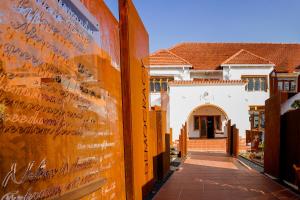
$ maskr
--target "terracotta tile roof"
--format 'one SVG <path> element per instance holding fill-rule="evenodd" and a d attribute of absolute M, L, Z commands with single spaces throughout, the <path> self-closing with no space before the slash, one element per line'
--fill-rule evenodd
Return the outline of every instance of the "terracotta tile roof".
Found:
<path fill-rule="evenodd" d="M 231 85 L 246 84 L 247 82 L 248 81 L 240 80 L 178 80 L 180 81 L 176 80 L 178 81 L 173 81 L 169 82 L 169 85 Z"/>
<path fill-rule="evenodd" d="M 161 50 L 156 52 L 151 55 L 150 56 L 150 65 L 191 65 L 189 62 L 173 53 L 168 50 Z"/>
<path fill-rule="evenodd" d="M 186 60 L 191 63 L 194 69 L 205 70 L 211 70 L 220 69 L 220 65 L 226 60 L 231 57 L 238 52 L 243 49 L 250 52 L 271 62 L 274 63 L 278 72 L 289 71 L 294 71 L 296 67 L 300 66 L 300 44 L 293 44 L 271 43 L 181 43 L 169 49 L 169 51 Z"/>
<path fill-rule="evenodd" d="M 222 65 L 231 64 L 273 64 L 273 63 L 266 59 L 256 55 L 246 50 L 242 49 L 222 63 Z"/>

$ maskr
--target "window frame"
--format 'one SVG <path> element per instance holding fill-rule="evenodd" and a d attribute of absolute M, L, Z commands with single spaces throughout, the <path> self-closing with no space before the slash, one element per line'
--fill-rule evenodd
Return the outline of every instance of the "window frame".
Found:
<path fill-rule="evenodd" d="M 287 79 L 283 78 L 279 78 L 277 81 L 277 87 L 279 91 L 290 92 L 297 92 L 297 81 L 296 79 L 286 78 Z M 286 83 L 288 83 L 288 90 L 286 90 L 285 85 L 286 87 Z M 294 83 L 294 88 L 292 91 L 292 83 Z M 282 87 L 280 90 L 279 85 L 280 83 Z"/>
<path fill-rule="evenodd" d="M 242 74 L 241 79 L 247 81 L 247 83 L 245 87 L 245 91 L 250 92 L 267 92 L 269 87 L 268 80 L 268 76 L 266 75 L 243 75 Z M 253 84 L 251 88 L 253 89 L 251 90 L 249 90 L 249 79 L 252 79 Z M 256 85 L 258 79 L 259 81 L 259 90 L 256 90 Z M 262 84 L 264 81 L 264 88 L 262 88 L 263 84 Z"/>
<path fill-rule="evenodd" d="M 194 115 L 194 125 L 193 123 L 194 126 L 193 127 L 194 131 L 200 131 L 200 129 L 201 125 L 200 126 L 201 122 L 200 124 L 200 119 L 201 119 L 199 115 Z M 196 123 L 196 119 L 198 118 L 198 123 Z M 198 129 L 196 128 L 196 124 L 198 124 Z"/>
<path fill-rule="evenodd" d="M 169 84 L 169 82 L 174 80 L 174 77 L 165 77 L 157 76 L 153 76 L 149 78 L 150 90 L 151 93 L 155 93 L 168 92 L 169 90 L 168 82 Z M 156 84 L 159 84 L 159 89 L 158 89 Z M 166 88 L 163 87 L 165 86 L 163 86 L 166 82 Z M 151 86 L 153 83 L 153 89 Z"/>
<path fill-rule="evenodd" d="M 263 131 L 265 128 L 265 106 L 250 106 L 249 109 L 249 116 L 251 128 L 251 130 L 256 130 Z M 253 126 L 255 125 L 255 116 L 258 117 L 257 125 L 258 125 L 257 127 Z"/>

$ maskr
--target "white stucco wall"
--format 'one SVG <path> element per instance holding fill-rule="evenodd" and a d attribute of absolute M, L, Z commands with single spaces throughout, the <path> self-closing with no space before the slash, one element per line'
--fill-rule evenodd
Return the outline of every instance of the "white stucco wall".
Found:
<path fill-rule="evenodd" d="M 269 74 L 273 71 L 274 67 L 275 66 L 271 65 L 269 66 L 244 66 L 238 67 L 240 66 L 223 67 L 223 79 L 226 80 L 226 79 L 233 80 L 241 80 L 242 75 L 243 76 L 267 76 L 267 79 L 268 87 L 267 91 L 254 91 L 246 92 L 244 97 L 246 101 L 247 101 L 249 105 L 265 105 L 265 101 L 269 98 L 270 91 L 269 82 Z"/>
<path fill-rule="evenodd" d="M 150 67 L 150 76 L 154 77 L 157 76 L 165 76 L 174 77 L 174 80 L 190 80 L 190 66 L 186 65 L 188 66 L 154 66 Z"/>
<path fill-rule="evenodd" d="M 192 111 L 199 106 L 206 104 L 212 104 L 217 106 L 224 110 L 228 116 L 228 118 L 232 120 L 232 124 L 237 124 L 237 127 L 240 131 L 241 136 L 245 137 L 245 130 L 250 129 L 249 114 L 248 115 L 249 105 L 245 98 L 246 93 L 244 84 L 227 85 L 223 85 L 170 85 L 170 127 L 173 128 L 173 139 L 175 140 L 179 138 L 180 129 L 185 122 Z M 207 94 L 205 98 L 205 93 Z"/>
<path fill-rule="evenodd" d="M 151 92 L 150 95 L 150 104 L 151 108 L 153 106 L 161 106 L 161 93 L 157 92 Z"/>
<path fill-rule="evenodd" d="M 245 135 L 245 130 L 250 129 L 249 114 L 248 115 L 249 106 L 256 106 L 265 105 L 265 101 L 269 98 L 269 74 L 273 71 L 274 67 L 273 65 L 260 65 L 238 66 L 235 65 L 231 66 L 223 66 L 223 80 L 241 80 L 242 76 L 267 76 L 268 82 L 268 91 L 250 91 L 252 92 L 245 91 L 245 85 L 239 84 L 231 85 L 227 84 L 211 85 L 171 85 L 169 94 L 170 96 L 169 112 L 170 122 L 170 127 L 173 128 L 173 140 L 178 139 L 181 126 L 187 121 L 190 113 L 197 107 L 206 104 L 213 104 L 223 109 L 232 121 L 232 124 L 236 124 L 240 131 L 240 135 L 244 137 Z M 150 68 L 150 76 L 169 76 L 174 77 L 174 80 L 191 80 L 194 76 L 189 74 L 196 72 L 191 71 L 190 66 L 156 66 Z M 151 95 L 151 105 L 155 105 L 161 101 L 155 93 Z M 209 96 L 204 97 L 206 92 Z M 214 76 L 205 78 L 215 78 Z M 193 135 L 194 133 L 189 133 Z"/>

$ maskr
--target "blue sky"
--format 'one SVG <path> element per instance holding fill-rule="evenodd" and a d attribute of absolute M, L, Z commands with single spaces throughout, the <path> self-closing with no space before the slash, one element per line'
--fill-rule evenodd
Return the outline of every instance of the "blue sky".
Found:
<path fill-rule="evenodd" d="M 277 42 L 300 43 L 300 0 L 134 0 L 135 5 L 149 33 L 150 39 L 150 52 L 163 48 L 168 48 L 180 42 Z M 118 10 L 117 5 L 118 0 L 104 0 L 117 17 Z"/>

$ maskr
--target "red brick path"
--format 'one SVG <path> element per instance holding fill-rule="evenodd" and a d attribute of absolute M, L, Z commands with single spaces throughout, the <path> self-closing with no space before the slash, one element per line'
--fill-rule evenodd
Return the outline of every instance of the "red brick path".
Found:
<path fill-rule="evenodd" d="M 297 195 L 275 182 L 261 174 L 260 174 L 255 171 L 247 169 L 236 160 L 221 153 L 188 152 L 190 156 L 180 168 L 179 170 L 174 173 L 160 190 L 153 200 L 228 200 L 241 200 L 245 199 L 254 200 L 271 200 L 282 199 L 295 200 L 300 199 Z"/>

